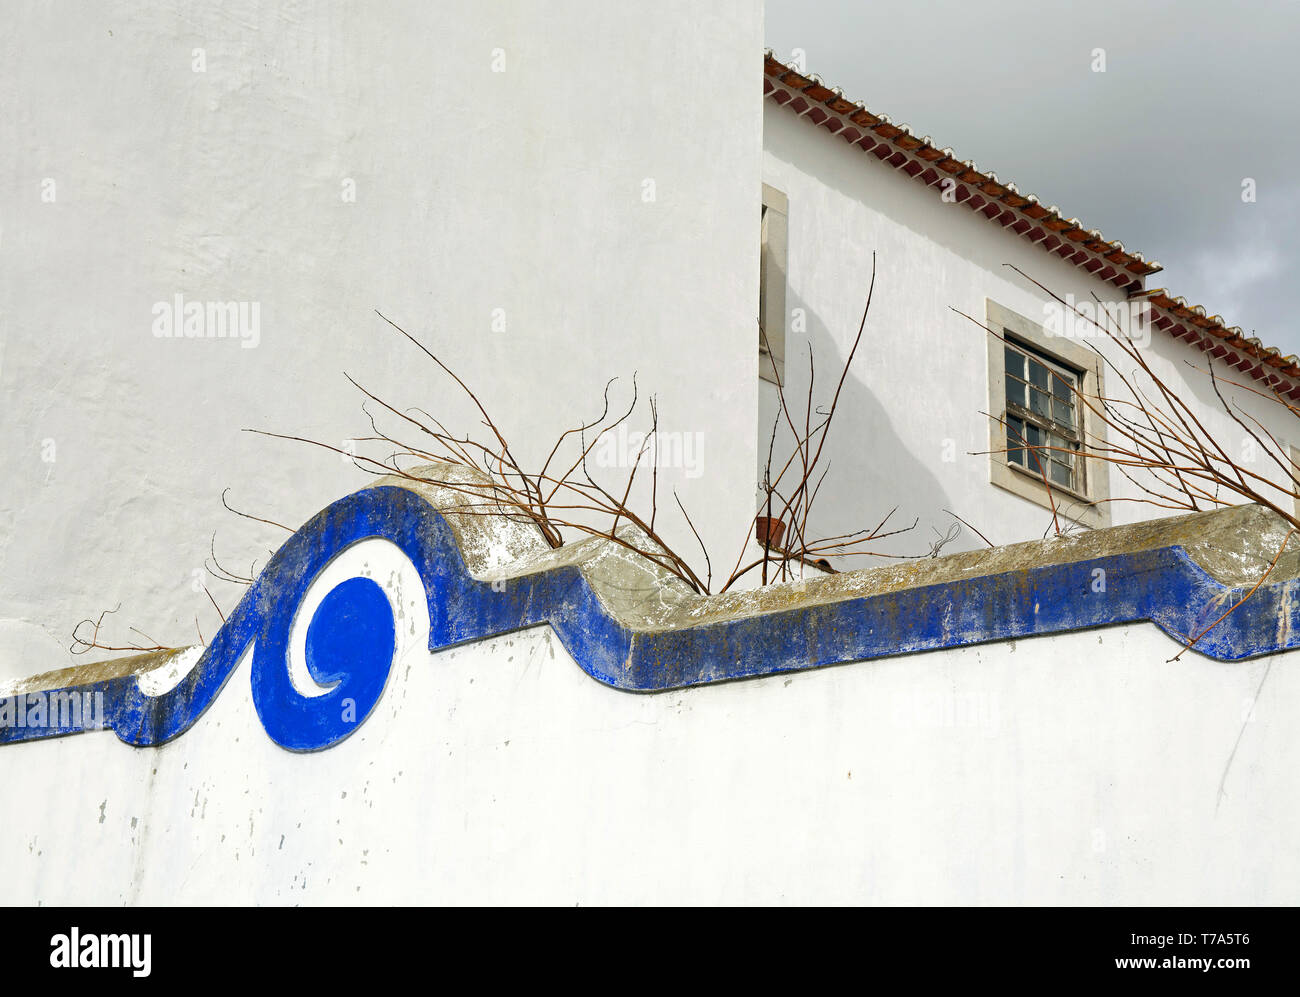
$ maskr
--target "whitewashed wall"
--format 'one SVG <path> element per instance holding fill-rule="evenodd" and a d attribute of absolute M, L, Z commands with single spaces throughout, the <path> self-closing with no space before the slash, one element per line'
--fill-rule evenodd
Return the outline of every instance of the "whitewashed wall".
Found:
<path fill-rule="evenodd" d="M 1190 654 L 1171 664 L 1172 642 L 1145 625 L 947 651 L 656 695 L 616 692 L 586 677 L 545 627 L 431 655 L 415 646 L 395 666 L 383 700 L 354 737 L 323 752 L 298 756 L 273 745 L 256 720 L 245 663 L 195 728 L 161 749 L 132 749 L 105 732 L 4 747 L 8 786 L 24 800 L 0 821 L 0 903 L 454 903 L 786 903 L 1293 904 L 1300 900 L 1294 774 L 1300 759 L 1290 720 L 1300 699 L 1300 672 L 1275 666 L 1251 710 L 1268 659 L 1228 666 Z"/>
<path fill-rule="evenodd" d="M 920 520 L 914 533 L 880 544 L 880 549 L 919 554 L 955 521 L 942 510 L 953 510 L 998 544 L 1034 539 L 1051 530 L 1051 511 L 989 483 L 989 457 L 968 455 L 989 450 L 987 333 L 950 309 L 958 309 L 984 323 L 986 298 L 1041 324 L 1050 298 L 1002 264 L 1012 263 L 1058 293 L 1091 304 L 1093 292 L 1106 301 L 1123 301 L 1122 292 L 957 203 L 944 203 L 938 187 L 927 187 L 770 101 L 765 101 L 763 181 L 789 196 L 788 310 L 804 309 L 806 334 L 786 333 L 788 392 L 802 414 L 807 382 L 807 344 L 811 342 L 817 364 L 818 403 L 827 405 L 862 315 L 871 271 L 871 253 L 877 253 L 877 280 L 867 333 L 846 385 L 825 455 L 832 468 L 817 500 L 823 536 L 871 525 L 897 505 L 896 524 Z M 1153 328 L 1145 354 L 1154 371 L 1191 404 L 1233 458 L 1270 479 L 1281 479 L 1281 471 L 1246 443 L 1246 433 L 1223 412 L 1207 379 L 1205 354 Z M 1294 442 L 1299 425 L 1285 409 L 1238 389 L 1229 394 L 1284 442 Z M 1111 502 L 1112 522 L 1118 525 L 1172 513 L 1150 504 Z M 776 387 L 763 382 L 760 417 L 763 454 L 776 409 Z M 1143 494 L 1111 468 L 1110 495 L 1137 499 Z M 1106 341 L 1093 340 L 1128 374 L 1137 366 Z M 966 529 L 948 551 L 984 545 Z M 1125 390 L 1107 370 L 1107 393 L 1122 398 Z M 1150 286 L 1177 285 L 1177 274 L 1159 273 Z M 1001 177 L 1015 177 L 1015 163 L 994 163 Z M 1135 241 L 1139 233 L 1106 233 Z M 1220 370 L 1259 388 L 1243 374 Z M 1085 215 L 1086 206 L 1065 206 Z"/>
<path fill-rule="evenodd" d="M 240 0 L 147 7 L 118 0 L 96 5 L 32 2 L 11 5 L 0 41 L 0 324 L 0 380 L 4 401 L 0 473 L 0 676 L 22 675 L 68 664 L 68 635 L 76 621 L 121 604 L 107 639 L 139 640 L 128 624 L 165 644 L 190 644 L 220 622 L 196 582 L 215 530 L 218 556 L 241 572 L 285 535 L 222 510 L 222 489 L 236 508 L 291 526 L 370 479 L 333 454 L 239 432 L 249 426 L 331 442 L 371 432 L 343 370 L 391 400 L 445 415 L 452 429 L 472 429 L 471 412 L 444 378 L 375 316 L 376 307 L 423 337 L 454 365 L 538 465 L 555 434 L 597 413 L 605 380 L 638 372 L 642 393 L 659 392 L 662 429 L 700 435 L 702 458 L 693 469 L 667 468 L 661 483 L 678 488 L 707 542 L 731 550 L 752 511 L 756 361 L 752 348 L 757 279 L 762 4 L 743 0 L 706 6 L 685 2 L 405 3 L 377 9 Z M 179 294 L 189 301 L 243 301 L 261 307 L 256 349 L 233 339 L 156 339 L 153 306 Z M 208 581 L 227 611 L 239 590 Z M 674 542 L 695 545 L 684 524 L 669 523 Z"/>

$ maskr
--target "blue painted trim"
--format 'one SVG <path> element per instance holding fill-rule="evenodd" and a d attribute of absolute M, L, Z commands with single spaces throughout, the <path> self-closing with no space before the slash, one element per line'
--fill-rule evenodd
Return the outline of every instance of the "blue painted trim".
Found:
<path fill-rule="evenodd" d="M 1178 545 L 1049 565 L 664 631 L 633 632 L 608 613 L 578 568 L 567 566 L 515 578 L 501 591 L 471 577 L 446 520 L 425 499 L 404 487 L 382 486 L 351 494 L 314 516 L 276 553 L 188 675 L 172 691 L 154 698 L 141 692 L 134 676 L 0 700 L 0 744 L 80 732 L 91 724 L 27 727 L 14 725 L 20 705 L 70 692 L 103 695 L 103 724 L 133 746 L 162 744 L 188 730 L 214 701 L 248 647 L 253 643 L 252 694 L 259 716 L 272 739 L 290 750 L 315 750 L 336 744 L 358 728 L 382 695 L 394 653 L 391 612 L 354 578 L 327 595 L 309 626 L 309 668 L 318 681 L 339 683 L 322 697 L 303 697 L 288 679 L 287 644 L 294 613 L 318 573 L 344 548 L 371 537 L 390 540 L 410 558 L 425 585 L 430 620 L 430 651 L 548 622 L 579 666 L 597 681 L 628 691 L 657 691 L 908 653 L 1148 620 L 1177 639 L 1197 632 L 1246 593 L 1217 582 Z M 1266 585 L 1195 645 L 1197 652 L 1226 662 L 1300 647 L 1300 578 Z M 1104 592 L 1092 590 L 1097 568 L 1105 570 Z"/>

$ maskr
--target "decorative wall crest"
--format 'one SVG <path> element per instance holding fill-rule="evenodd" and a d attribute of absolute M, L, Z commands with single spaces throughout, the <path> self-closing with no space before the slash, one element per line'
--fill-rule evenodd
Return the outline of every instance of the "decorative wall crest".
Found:
<path fill-rule="evenodd" d="M 548 623 L 573 658 L 594 680 L 631 692 L 652 692 L 908 653 L 1148 620 L 1181 642 L 1204 627 L 1208 607 L 1232 605 L 1248 591 L 1258 552 L 1238 546 L 1239 555 L 1215 560 L 1213 550 L 1227 543 L 1266 548 L 1274 522 L 1257 507 L 1243 507 L 885 568 L 859 571 L 751 592 L 701 598 L 643 561 L 630 565 L 621 549 L 598 540 L 524 559 L 498 579 L 472 574 L 463 547 L 475 529 L 479 540 L 504 526 L 480 515 L 458 523 L 454 510 L 439 510 L 437 490 L 382 483 L 337 501 L 311 519 L 278 550 L 193 667 L 168 691 L 151 696 L 133 674 L 0 699 L 0 744 L 109 727 L 129 745 L 159 745 L 187 731 L 215 699 L 249 647 L 253 646 L 251 689 L 257 712 L 270 738 L 289 750 L 310 751 L 333 746 L 357 729 L 382 697 L 396 651 L 394 611 L 382 586 L 359 576 L 336 585 L 317 605 L 306 634 L 306 670 L 322 690 L 307 696 L 291 680 L 289 637 L 298 609 L 324 568 L 344 550 L 371 537 L 389 540 L 409 558 L 425 587 L 430 651 Z M 1194 646 L 1197 652 L 1222 660 L 1237 660 L 1297 647 L 1300 581 L 1279 567 L 1265 584 Z M 53 724 L 50 709 L 77 701 L 97 708 L 61 711 Z M 42 723 L 26 723 L 37 699 L 42 707 Z"/>

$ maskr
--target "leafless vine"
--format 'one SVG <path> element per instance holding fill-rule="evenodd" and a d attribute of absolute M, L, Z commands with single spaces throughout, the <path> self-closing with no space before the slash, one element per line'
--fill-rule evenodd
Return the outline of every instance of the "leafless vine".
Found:
<path fill-rule="evenodd" d="M 672 492 L 673 504 L 698 545 L 701 563 L 673 546 L 663 533 L 659 494 L 658 453 L 659 410 L 656 398 L 649 398 L 649 428 L 622 484 L 610 487 L 590 471 L 593 451 L 608 435 L 634 418 L 640 394 L 634 374 L 630 404 L 611 412 L 612 379 L 605 386 L 601 413 L 560 433 L 539 469 L 531 469 L 517 457 L 502 425 L 490 414 L 477 393 L 429 346 L 380 312 L 378 316 L 448 376 L 477 410 L 485 434 L 456 434 L 423 408 L 400 408 L 346 374 L 349 381 L 363 396 L 362 407 L 373 433 L 355 442 L 383 446 L 386 456 L 353 453 L 325 442 L 261 430 L 248 430 L 266 436 L 310 444 L 347 456 L 358 467 L 375 475 L 390 475 L 439 486 L 465 499 L 456 513 L 498 516 L 534 525 L 550 548 L 560 548 L 570 535 L 601 537 L 662 568 L 700 594 L 714 591 L 713 559 L 680 495 Z M 817 473 L 827 436 L 838 408 L 842 389 L 864 334 L 876 277 L 874 253 L 871 280 L 861 323 L 827 409 L 813 408 L 811 378 L 800 430 L 779 382 L 780 414 L 795 436 L 793 451 L 773 475 L 775 426 L 763 483 L 764 499 L 754 517 L 734 568 L 717 590 L 724 591 L 758 568 L 764 583 L 791 578 L 796 564 L 832 570 L 828 558 L 874 553 L 865 544 L 912 528 L 886 529 L 893 510 L 875 526 L 836 536 L 811 538 L 808 518 L 826 472 Z M 784 522 L 789 540 L 784 546 L 761 544 L 762 554 L 745 563 L 760 516 Z M 649 478 L 649 509 L 635 507 L 632 493 L 639 474 Z M 440 468 L 472 468 L 478 476 L 438 472 Z M 402 428 L 381 429 L 379 414 Z M 212 557 L 229 581 L 239 577 L 222 568 Z"/>

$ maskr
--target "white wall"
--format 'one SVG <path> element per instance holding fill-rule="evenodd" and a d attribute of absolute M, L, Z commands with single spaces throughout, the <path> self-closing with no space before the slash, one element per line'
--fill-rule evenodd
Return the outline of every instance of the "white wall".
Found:
<path fill-rule="evenodd" d="M 657 695 L 616 692 L 586 677 L 545 627 L 431 655 L 414 647 L 394 668 L 384 698 L 356 735 L 334 748 L 305 756 L 283 751 L 263 733 L 252 704 L 245 663 L 196 727 L 162 749 L 132 749 L 105 732 L 8 746 L 6 785 L 24 799 L 0 820 L 0 903 L 86 904 L 149 903 L 776 903 L 1293 904 L 1300 900 L 1294 773 L 1300 761 L 1291 719 L 1300 700 L 1300 673 L 1277 664 L 1250 709 L 1268 659 L 1228 666 L 1190 654 L 1170 664 L 1174 643 L 1146 624 L 939 652 Z"/>
<path fill-rule="evenodd" d="M 732 551 L 751 515 L 756 361 L 751 353 L 757 281 L 762 6 L 754 0 L 699 5 L 678 0 L 634 3 L 408 3 L 379 10 L 250 2 L 187 2 L 154 9 L 118 0 L 96 5 L 26 2 L 9 11 L 0 45 L 0 273 L 0 372 L 5 424 L 0 460 L 0 675 L 23 675 L 67 664 L 68 635 L 76 621 L 121 604 L 108 640 L 130 641 L 132 625 L 164 644 L 188 644 L 220 622 L 195 581 L 215 530 L 218 556 L 241 572 L 283 538 L 281 531 L 232 516 L 219 503 L 225 486 L 235 507 L 291 526 L 370 479 L 333 454 L 239 432 L 250 426 L 334 443 L 371 432 L 343 370 L 400 405 L 423 405 L 457 429 L 475 427 L 448 381 L 373 315 L 377 307 L 443 352 L 538 465 L 555 434 L 596 413 L 605 380 L 638 372 L 643 393 L 659 392 L 662 429 L 703 434 L 701 476 L 666 470 L 709 544 Z M 174 297 L 260 303 L 260 342 L 154 338 L 152 306 Z M 239 590 L 208 581 L 227 611 Z M 694 548 L 686 526 L 670 520 L 671 539 Z M 496 308 L 505 309 L 506 332 L 490 329 Z M 346 179 L 355 181 L 356 203 L 341 200 Z M 205 49 L 206 72 L 192 71 L 197 48 Z M 643 202 L 644 180 L 654 180 L 656 200 Z M 45 178 L 54 180 L 54 202 L 42 201 Z M 492 72 L 495 49 L 504 50 L 504 72 Z"/>
<path fill-rule="evenodd" d="M 817 403 L 827 405 L 859 323 L 870 277 L 872 251 L 877 252 L 877 281 L 867 332 L 847 382 L 823 461 L 832 467 L 816 503 L 822 536 L 872 525 L 897 504 L 899 526 L 920 518 L 915 532 L 877 545 L 893 553 L 922 553 L 954 521 L 941 510 L 953 510 L 997 544 L 1038 538 L 1051 529 L 1051 511 L 989 483 L 989 456 L 968 454 L 989 451 L 987 333 L 950 309 L 957 308 L 984 323 L 986 298 L 1041 324 L 1050 298 L 1003 265 L 1010 262 L 1060 294 L 1091 303 L 1094 292 L 1106 301 L 1123 300 L 1123 293 L 967 208 L 941 199 L 940 188 L 925 186 L 767 99 L 764 108 L 763 180 L 789 196 L 788 309 L 805 309 L 807 334 L 786 334 L 788 393 L 802 413 L 807 381 L 807 344 L 811 340 L 817 365 Z M 1144 354 L 1156 373 L 1191 403 L 1231 456 L 1269 479 L 1281 479 L 1281 471 L 1243 444 L 1247 434 L 1224 414 L 1207 380 L 1204 354 L 1156 329 Z M 1293 415 L 1240 389 L 1230 394 L 1286 443 L 1297 436 Z M 1112 523 L 1118 525 L 1177 512 L 1130 501 L 1111 502 Z M 761 460 L 777 405 L 775 387 L 764 382 L 760 408 Z M 1111 469 L 1110 495 L 1131 500 L 1144 494 Z M 1136 366 L 1106 340 L 1093 340 L 1127 374 Z M 965 529 L 947 551 L 984 546 Z M 1125 391 L 1108 369 L 1106 394 L 1122 398 Z M 998 163 L 999 176 L 1014 175 L 1015 164 Z M 1245 374 L 1219 370 L 1258 389 Z"/>
<path fill-rule="evenodd" d="M 619 692 L 594 681 L 574 662 L 547 625 L 430 654 L 428 602 L 418 572 L 395 544 L 374 538 L 346 548 L 318 575 L 296 610 L 288 668 L 298 691 L 311 694 L 302 638 L 322 597 L 344 578 L 369 577 L 386 590 L 397 624 L 394 660 L 382 698 L 352 736 L 325 750 L 302 754 L 283 750 L 266 735 L 253 704 L 249 652 L 209 708 L 188 731 L 159 748 L 134 748 L 101 731 L 0 747 L 0 782 L 22 798 L 0 820 L 0 904 L 468 903 L 1293 904 L 1300 898 L 1300 812 L 1292 788 L 1300 754 L 1291 721 L 1300 702 L 1300 674 L 1275 658 L 1226 665 L 1189 652 L 1172 662 L 1178 644 L 1147 623 L 924 653 L 656 694 Z M 508 545 L 470 541 L 472 567 L 508 566 Z M 182 675 L 166 663 L 141 681 L 153 696 L 173 688 Z"/>

